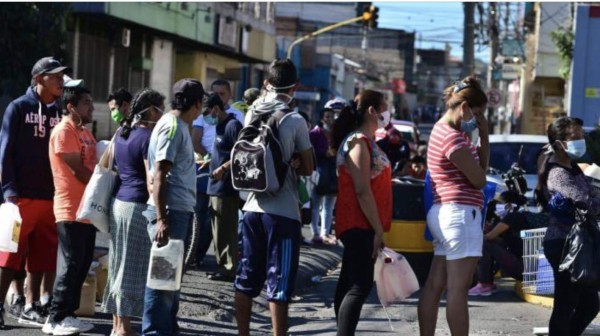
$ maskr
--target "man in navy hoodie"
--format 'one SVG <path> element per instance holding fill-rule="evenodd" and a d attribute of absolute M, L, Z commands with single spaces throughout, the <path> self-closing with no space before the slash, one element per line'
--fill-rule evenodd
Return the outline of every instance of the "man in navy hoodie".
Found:
<path fill-rule="evenodd" d="M 44 57 L 36 62 L 32 70 L 33 85 L 27 89 L 26 94 L 11 102 L 4 115 L 0 135 L 0 177 L 5 200 L 18 205 L 23 220 L 17 253 L 0 252 L 0 330 L 4 328 L 4 314 L 3 301 L 15 274 L 25 263 L 27 272 L 27 283 L 26 304 L 18 323 L 40 326 L 44 325 L 46 313 L 38 301 L 43 277 L 45 292 L 51 293 L 55 276 L 57 255 L 57 233 L 53 208 L 54 184 L 49 158 L 49 141 L 52 128 L 58 124 L 61 118 L 60 98 L 63 91 L 63 73 L 69 69 L 52 57 Z"/>

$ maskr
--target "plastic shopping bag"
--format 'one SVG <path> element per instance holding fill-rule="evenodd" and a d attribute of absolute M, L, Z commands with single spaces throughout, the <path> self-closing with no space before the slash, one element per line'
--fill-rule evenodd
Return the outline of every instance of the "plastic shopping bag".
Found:
<path fill-rule="evenodd" d="M 300 179 L 304 182 L 308 195 L 312 195 L 313 189 L 317 186 L 320 179 L 320 175 L 319 174 L 316 170 L 312 172 L 311 176 L 301 176 Z"/>
<path fill-rule="evenodd" d="M 114 138 L 113 139 L 97 164 L 84 192 L 77 214 L 77 221 L 88 220 L 100 231 L 105 233 L 109 232 L 109 208 L 117 177 L 117 173 L 113 170 Z"/>
<path fill-rule="evenodd" d="M 416 276 L 406 259 L 400 254 L 388 248 L 384 248 L 380 253 L 375 264 L 375 280 L 379 299 L 383 306 L 387 307 L 393 303 L 397 303 L 405 299 L 414 293 L 419 290 L 419 284 Z"/>
<path fill-rule="evenodd" d="M 17 205 L 9 202 L 0 205 L 0 251 L 15 253 L 17 253 L 20 234 L 22 219 Z"/>

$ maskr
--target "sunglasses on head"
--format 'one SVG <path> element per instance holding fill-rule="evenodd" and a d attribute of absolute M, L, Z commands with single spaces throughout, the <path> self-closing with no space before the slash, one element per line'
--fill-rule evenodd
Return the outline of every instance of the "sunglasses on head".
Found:
<path fill-rule="evenodd" d="M 467 83 L 463 81 L 455 81 L 454 84 L 454 88 L 453 93 L 457 93 L 466 88 L 467 88 L 471 86 Z"/>

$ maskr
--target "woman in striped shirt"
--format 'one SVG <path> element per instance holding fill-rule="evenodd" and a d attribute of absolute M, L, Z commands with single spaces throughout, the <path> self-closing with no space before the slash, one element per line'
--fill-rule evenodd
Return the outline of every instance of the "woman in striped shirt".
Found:
<path fill-rule="evenodd" d="M 418 309 L 420 332 L 421 336 L 433 336 L 436 328 L 437 315 L 442 292 L 446 289 L 448 325 L 453 336 L 468 336 L 469 321 L 467 295 L 478 259 L 482 254 L 483 235 L 481 226 L 482 220 L 483 195 L 481 189 L 486 185 L 486 171 L 489 155 L 488 127 L 484 114 L 487 103 L 487 98 L 476 78 L 468 77 L 445 90 L 444 99 L 447 111 L 435 125 L 430 136 L 427 159 L 431 176 L 434 204 L 427 215 L 427 225 L 434 238 L 434 257 L 428 278 L 419 301 Z M 468 134 L 479 128 L 480 148 L 473 147 Z"/>

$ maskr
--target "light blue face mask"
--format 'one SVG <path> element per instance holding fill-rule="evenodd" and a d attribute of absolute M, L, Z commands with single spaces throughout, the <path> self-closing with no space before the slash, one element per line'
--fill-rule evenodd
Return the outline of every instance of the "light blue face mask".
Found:
<path fill-rule="evenodd" d="M 213 126 L 217 125 L 218 121 L 216 117 L 214 117 L 210 114 L 203 117 L 206 124 L 212 126 Z"/>
<path fill-rule="evenodd" d="M 475 117 L 474 116 L 471 120 L 467 121 L 461 120 L 461 130 L 466 133 L 469 133 L 477 129 L 477 122 Z"/>
<path fill-rule="evenodd" d="M 578 159 L 585 155 L 586 151 L 586 144 L 584 139 L 580 139 L 578 140 L 566 141 L 567 148 L 564 150 L 571 159 Z"/>

